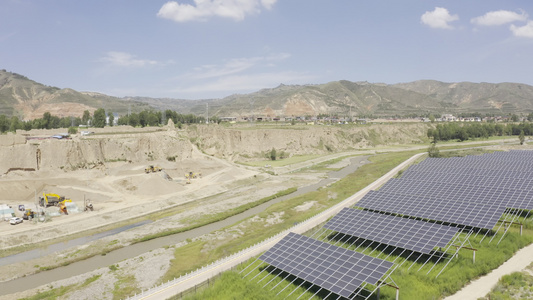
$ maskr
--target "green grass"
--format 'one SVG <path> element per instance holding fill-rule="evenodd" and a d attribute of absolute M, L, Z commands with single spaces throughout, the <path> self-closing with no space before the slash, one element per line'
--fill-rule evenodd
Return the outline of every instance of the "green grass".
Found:
<path fill-rule="evenodd" d="M 163 129 L 158 129 L 154 130 L 138 131 L 125 131 L 107 132 L 96 132 L 91 134 L 90 136 L 112 135 L 120 135 L 139 134 L 152 133 L 156 132 L 163 131 Z"/>
<path fill-rule="evenodd" d="M 141 290 L 136 287 L 137 283 L 134 275 L 116 275 L 117 279 L 114 285 L 113 296 L 113 300 L 117 300 L 126 299 L 127 297 L 141 292 Z"/>
<path fill-rule="evenodd" d="M 293 193 L 297 190 L 296 186 L 288 189 L 281 191 L 275 194 L 261 199 L 257 201 L 252 202 L 215 214 L 207 215 L 200 217 L 196 217 L 192 220 L 194 224 L 181 228 L 173 229 L 160 232 L 155 234 L 147 235 L 135 240 L 134 243 L 142 242 L 154 239 L 160 237 L 171 235 L 190 230 L 213 223 L 219 221 L 223 220 L 252 208 L 276 198 Z"/>
<path fill-rule="evenodd" d="M 265 165 L 270 165 L 274 167 L 280 167 L 284 166 L 303 162 L 321 157 L 323 155 L 298 155 L 287 158 L 275 160 L 249 161 L 251 162 L 239 162 L 240 164 L 257 167 L 265 167 Z"/>
<path fill-rule="evenodd" d="M 102 275 L 95 275 L 89 278 L 88 278 L 82 283 L 78 284 L 74 284 L 51 289 L 47 291 L 37 293 L 37 294 L 30 297 L 24 298 L 19 299 L 22 300 L 45 300 L 60 299 L 69 292 L 77 290 L 85 287 L 99 279 Z"/>
<path fill-rule="evenodd" d="M 320 171 L 338 171 L 344 168 L 344 167 L 337 168 L 333 168 L 329 167 L 329 166 L 339 162 L 347 158 L 357 156 L 355 155 L 347 155 L 349 156 L 345 156 L 337 158 L 336 158 L 319 163 L 307 168 L 307 170 Z"/>
<path fill-rule="evenodd" d="M 489 150 L 481 148 L 475 148 L 473 149 L 456 150 L 452 151 L 440 151 L 439 156 L 439 157 L 443 158 L 456 157 L 463 157 L 471 155 L 480 155 L 486 153 L 492 153 L 496 151 L 494 150 Z"/>
<path fill-rule="evenodd" d="M 515 272 L 504 276 L 500 279 L 498 283 L 491 291 L 487 296 L 479 299 L 498 300 L 530 299 L 533 299 L 533 276 L 525 270 L 521 272 Z M 533 265 L 530 265 L 527 269 L 531 272 Z"/>
<path fill-rule="evenodd" d="M 221 277 L 214 281 L 214 285 L 212 288 L 204 289 L 197 293 L 195 293 L 183 298 L 188 300 L 221 299 L 247 299 L 266 300 L 275 299 L 276 294 L 267 290 L 257 289 L 256 284 L 248 281 L 242 280 L 240 275 L 235 272 L 226 272 L 221 275 Z M 173 297 L 169 300 L 178 300 L 178 297 Z"/>
<path fill-rule="evenodd" d="M 488 239 L 480 243 L 482 235 L 471 237 L 470 241 L 473 247 L 477 249 L 475 264 L 472 260 L 472 251 L 465 249 L 460 250 L 458 257 L 453 259 L 444 271 L 437 278 L 437 275 L 448 261 L 439 262 L 433 269 L 433 261 L 425 265 L 426 257 L 422 257 L 411 267 L 416 257 L 406 260 L 405 256 L 397 256 L 401 253 L 391 253 L 376 251 L 371 255 L 383 258 L 390 253 L 392 255 L 386 259 L 390 261 L 397 259 L 397 263 L 401 265 L 391 276 L 394 281 L 400 288 L 400 299 L 440 299 L 457 291 L 468 282 L 478 277 L 486 274 L 510 258 L 515 252 L 533 241 L 533 233 L 530 229 L 521 237 L 514 228 L 497 246 L 495 241 L 489 244 Z M 269 266 L 258 260 L 240 275 L 237 273 L 252 263 L 256 259 L 252 259 L 237 268 L 235 271 L 225 272 L 220 278 L 216 279 L 213 285 L 184 299 L 240 299 L 241 293 L 245 290 L 247 294 L 254 295 L 264 294 L 269 299 L 295 299 L 303 293 L 303 299 L 307 299 L 318 290 L 304 291 L 310 286 L 291 276 L 284 280 L 283 279 L 287 274 L 278 275 L 277 271 L 272 274 L 266 273 L 272 269 L 263 270 Z M 502 294 L 517 295 L 517 291 L 510 290 L 510 286 L 517 286 L 516 290 L 522 288 L 520 296 L 531 295 L 531 285 L 533 277 L 522 274 L 503 279 L 502 287 L 493 291 L 490 299 L 518 299 L 516 298 L 493 298 Z M 381 287 L 380 299 L 395 299 L 396 293 L 395 288 Z M 368 244 L 363 244 L 358 248 L 354 246 L 346 247 L 369 255 L 374 248 L 364 249 Z M 251 272 L 245 279 L 241 277 Z M 327 293 L 319 293 L 323 298 Z M 370 299 L 376 299 L 376 295 L 372 295 Z M 496 242 L 500 236 L 499 233 L 495 238 Z M 263 287 L 267 282 L 271 282 L 267 286 Z M 370 290 L 376 287 L 368 286 Z M 274 296 L 279 292 L 279 296 Z"/>

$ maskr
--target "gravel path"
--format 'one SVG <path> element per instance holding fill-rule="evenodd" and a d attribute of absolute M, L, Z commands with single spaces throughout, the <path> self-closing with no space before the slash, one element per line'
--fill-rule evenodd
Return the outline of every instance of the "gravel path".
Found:
<path fill-rule="evenodd" d="M 533 244 L 520 250 L 510 259 L 499 267 L 488 274 L 473 281 L 455 294 L 444 299 L 447 300 L 460 300 L 477 299 L 486 296 L 497 283 L 502 276 L 525 269 L 530 264 L 533 262 Z"/>

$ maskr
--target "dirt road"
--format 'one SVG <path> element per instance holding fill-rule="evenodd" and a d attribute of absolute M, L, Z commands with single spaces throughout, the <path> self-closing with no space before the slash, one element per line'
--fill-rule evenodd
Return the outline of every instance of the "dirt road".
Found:
<path fill-rule="evenodd" d="M 464 287 L 454 295 L 445 298 L 445 300 L 474 300 L 487 295 L 490 291 L 498 282 L 501 277 L 508 274 L 522 270 L 533 262 L 533 244 L 520 250 L 510 259 L 499 267 L 488 274 L 473 281 Z"/>

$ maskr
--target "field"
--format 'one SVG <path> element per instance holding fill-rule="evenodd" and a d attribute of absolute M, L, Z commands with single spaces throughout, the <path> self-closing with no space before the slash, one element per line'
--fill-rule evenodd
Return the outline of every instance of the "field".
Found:
<path fill-rule="evenodd" d="M 35 196 L 45 191 L 68 195 L 79 207 L 87 197 L 95 206 L 95 212 L 73 212 L 68 215 L 54 216 L 47 222 L 26 222 L 16 226 L 2 224 L 1 257 L 87 236 L 143 221 L 147 223 L 113 235 L 71 247 L 37 258 L 0 267 L 1 281 L 23 278 L 66 266 L 74 266 L 87 258 L 111 257 L 116 250 L 142 245 L 179 233 L 189 232 L 249 210 L 265 202 L 327 178 L 327 172 L 342 169 L 353 158 L 363 161 L 368 155 L 370 163 L 361 164 L 356 172 L 312 192 L 304 193 L 273 205 L 258 214 L 222 228 L 155 248 L 140 255 L 125 258 L 66 279 L 52 280 L 49 284 L 30 288 L 12 295 L 1 295 L 0 299 L 26 298 L 37 299 L 57 298 L 64 299 L 94 298 L 120 299 L 198 268 L 263 240 L 330 207 L 363 188 L 413 154 L 428 149 L 422 134 L 427 124 L 408 124 L 403 127 L 373 125 L 349 128 L 346 132 L 341 127 L 298 129 L 287 134 L 288 129 L 249 129 L 196 127 L 183 131 L 170 129 L 120 130 L 103 131 L 85 138 L 75 137 L 71 140 L 45 140 L 29 143 L 16 136 L 2 136 L 7 141 L 0 166 L 4 171 L 14 168 L 35 168 L 35 148 L 41 149 L 36 171 L 12 170 L 2 176 L 0 186 L 5 198 L 4 202 L 15 207 L 20 204 L 32 207 Z M 290 158 L 269 160 L 264 156 L 274 147 L 278 151 L 289 153 Z M 150 164 L 161 166 L 165 172 L 146 174 L 143 169 Z M 183 175 L 189 171 L 201 172 L 203 176 L 193 179 L 189 185 Z M 481 142 L 441 145 L 444 148 L 479 146 Z M 263 138 L 251 146 L 245 142 L 252 136 Z M 249 282 L 235 282 L 252 292 Z M 307 144 L 294 144 L 296 139 L 309 140 Z M 28 154 L 13 156 L 6 149 Z M 501 142 L 488 141 L 497 145 L 493 149 L 499 149 Z M 398 132 L 416 132 L 401 136 Z M 382 289 L 383 298 L 387 295 L 387 289 Z M 463 150 L 467 153 L 474 153 L 478 150 Z M 417 139 L 416 143 L 409 146 L 409 142 Z"/>

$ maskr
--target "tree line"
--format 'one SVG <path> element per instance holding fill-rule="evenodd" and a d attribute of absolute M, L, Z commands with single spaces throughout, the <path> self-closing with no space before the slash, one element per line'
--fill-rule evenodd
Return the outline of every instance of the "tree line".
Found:
<path fill-rule="evenodd" d="M 181 124 L 205 123 L 205 117 L 197 116 L 193 114 L 181 114 L 171 110 L 159 111 L 144 110 L 139 113 L 132 113 L 128 115 L 121 116 L 118 120 L 118 125 L 129 125 L 135 127 L 139 126 L 143 127 L 148 126 L 155 126 L 166 123 L 171 118 L 176 126 L 181 127 Z"/>
<path fill-rule="evenodd" d="M 61 117 L 55 116 L 48 112 L 44 113 L 42 118 L 24 121 L 15 116 L 9 117 L 5 115 L 0 115 L 0 133 L 13 132 L 17 130 L 46 129 L 68 128 L 77 127 L 80 125 L 86 125 L 99 128 L 106 126 L 113 126 L 115 117 L 112 112 L 106 112 L 104 108 L 100 108 L 91 113 L 86 109 L 81 117 Z M 180 114 L 171 110 L 167 110 L 163 112 L 159 111 L 144 110 L 139 113 L 133 113 L 119 117 L 117 121 L 117 125 L 130 125 L 134 127 L 157 126 L 166 122 L 170 119 L 180 128 L 182 124 L 205 123 L 205 118 L 190 114 Z"/>
<path fill-rule="evenodd" d="M 518 136 L 522 133 L 524 135 L 533 135 L 533 123 L 526 122 L 501 124 L 497 123 L 472 123 L 462 124 L 451 122 L 450 123 L 438 124 L 433 130 L 432 128 L 428 129 L 427 136 L 435 141 L 441 141 L 456 140 L 463 141 L 475 138 L 487 138 L 493 136 L 509 136 L 514 135 Z"/>

